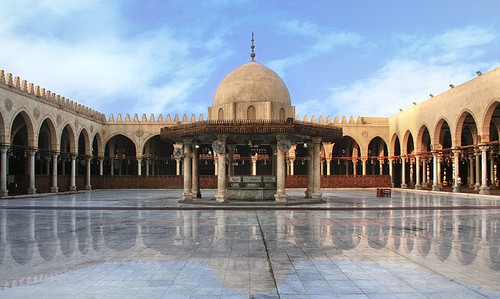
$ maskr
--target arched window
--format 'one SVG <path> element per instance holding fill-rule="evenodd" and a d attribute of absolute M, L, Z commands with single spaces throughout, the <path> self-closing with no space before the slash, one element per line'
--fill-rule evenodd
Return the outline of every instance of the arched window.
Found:
<path fill-rule="evenodd" d="M 281 120 L 285 120 L 285 112 L 284 108 L 281 108 L 279 114 L 279 119 Z"/>
<path fill-rule="evenodd" d="M 256 111 L 254 106 L 249 106 L 247 110 L 247 119 L 250 120 L 255 120 L 256 118 Z"/>
<path fill-rule="evenodd" d="M 223 120 L 224 118 L 224 112 L 222 108 L 221 107 L 218 111 L 218 120 Z"/>

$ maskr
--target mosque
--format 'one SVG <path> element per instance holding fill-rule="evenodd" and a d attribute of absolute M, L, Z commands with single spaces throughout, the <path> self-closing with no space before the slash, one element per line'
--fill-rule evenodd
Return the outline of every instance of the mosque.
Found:
<path fill-rule="evenodd" d="M 183 188 L 182 199 L 188 201 L 200 199 L 202 189 L 217 189 L 216 201 L 222 202 L 233 199 L 267 199 L 287 202 L 286 188 L 306 188 L 305 197 L 311 200 L 321 199 L 321 188 L 356 187 L 386 187 L 424 189 L 438 191 L 451 186 L 454 192 L 459 192 L 461 184 L 483 195 L 498 187 L 500 138 L 500 68 L 484 73 L 477 71 L 477 77 L 447 90 L 390 117 L 298 116 L 285 83 L 275 72 L 256 61 L 252 39 L 251 60 L 230 72 L 219 84 L 205 120 L 204 116 L 138 115 L 106 115 L 0 70 L 0 198 L 23 194 L 50 193 L 81 190 L 125 188 Z"/>

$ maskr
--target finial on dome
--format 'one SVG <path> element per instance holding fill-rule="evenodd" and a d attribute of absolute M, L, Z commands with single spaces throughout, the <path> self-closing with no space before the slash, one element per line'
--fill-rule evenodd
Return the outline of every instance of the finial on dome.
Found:
<path fill-rule="evenodd" d="M 255 55 L 254 48 L 255 50 L 254 41 L 254 32 L 252 32 L 251 47 L 250 46 L 252 53 L 251 51 L 250 58 L 251 56 L 251 61 L 255 61 Z"/>

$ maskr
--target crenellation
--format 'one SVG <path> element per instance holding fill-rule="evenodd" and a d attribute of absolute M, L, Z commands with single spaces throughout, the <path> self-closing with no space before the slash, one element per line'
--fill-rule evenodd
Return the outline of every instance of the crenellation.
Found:
<path fill-rule="evenodd" d="M 199 121 L 201 122 L 204 121 L 204 117 L 203 114 L 200 114 L 198 122 Z"/>
<path fill-rule="evenodd" d="M 179 122 L 179 118 L 178 114 L 175 114 L 174 121 L 175 123 L 179 123 L 180 121 Z"/>
<path fill-rule="evenodd" d="M 326 122 L 327 124 L 331 124 L 332 123 L 331 116 L 327 116 Z"/>
<path fill-rule="evenodd" d="M 184 123 L 188 121 L 187 119 L 187 115 L 185 114 L 184 114 L 182 119 L 182 123 Z"/>
<path fill-rule="evenodd" d="M 36 85 L 38 86 L 35 87 L 34 94 L 36 97 L 40 97 L 40 86 Z"/>
<path fill-rule="evenodd" d="M 120 112 L 117 117 L 117 122 L 122 122 L 123 120 L 122 121 L 122 116 Z"/>
<path fill-rule="evenodd" d="M 308 120 L 307 115 L 304 115 L 303 122 L 308 122 Z"/>
<path fill-rule="evenodd" d="M 155 115 L 152 113 L 151 113 L 149 121 L 151 122 L 155 122 Z"/>
<path fill-rule="evenodd" d="M 318 123 L 320 124 L 324 124 L 324 120 L 322 114 L 319 118 Z"/>
<path fill-rule="evenodd" d="M 335 116 L 334 118 L 334 122 L 332 123 L 336 124 L 339 124 L 339 120 L 338 116 Z"/>
<path fill-rule="evenodd" d="M 196 118 L 195 114 L 192 114 L 190 122 L 196 122 Z"/>
<path fill-rule="evenodd" d="M 5 81 L 8 86 L 12 86 L 13 84 L 12 74 L 10 73 L 8 73 L 6 77 L 6 80 Z"/>
<path fill-rule="evenodd" d="M 112 112 L 109 116 L 109 117 L 108 121 L 111 122 L 115 122 L 114 116 Z"/>
<path fill-rule="evenodd" d="M 17 75 L 15 78 L 14 76 L 14 84 L 13 82 L 14 88 L 19 89 L 20 89 L 20 79 Z"/>
<path fill-rule="evenodd" d="M 133 122 L 138 122 L 139 120 L 138 114 L 136 113 L 135 113 L 133 118 Z"/>
<path fill-rule="evenodd" d="M 163 117 L 164 116 L 160 113 L 158 117 L 158 120 L 156 121 L 160 122 L 164 122 Z"/>
<path fill-rule="evenodd" d="M 350 116 L 349 121 L 350 124 L 355 123 L 353 116 Z"/>
<path fill-rule="evenodd" d="M 342 116 L 342 121 L 340 122 L 344 124 L 347 123 L 347 121 L 346 116 Z"/>
<path fill-rule="evenodd" d="M 21 83 L 21 91 L 28 92 L 27 81 L 28 80 L 22 80 Z"/>
<path fill-rule="evenodd" d="M 317 123 L 316 118 L 313 114 L 311 117 L 311 123 Z"/>
<path fill-rule="evenodd" d="M 172 122 L 170 114 L 167 114 L 166 120 L 164 120 L 168 123 L 171 123 Z"/>
<path fill-rule="evenodd" d="M 28 86 L 28 93 L 33 95 L 35 94 L 34 89 L 34 85 L 33 83 L 29 83 Z"/>
<path fill-rule="evenodd" d="M 0 83 L 4 84 L 6 83 L 5 78 L 5 74 L 4 70 L 0 70 Z"/>
<path fill-rule="evenodd" d="M 130 122 L 131 120 L 130 115 L 127 113 L 125 117 L 125 122 Z"/>

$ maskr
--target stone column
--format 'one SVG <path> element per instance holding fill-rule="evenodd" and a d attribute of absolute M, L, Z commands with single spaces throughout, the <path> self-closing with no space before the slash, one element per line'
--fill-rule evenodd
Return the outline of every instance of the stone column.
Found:
<path fill-rule="evenodd" d="M 311 195 L 312 198 L 317 200 L 321 199 L 322 194 L 321 191 L 321 138 L 317 137 L 314 137 L 313 140 L 313 161 L 314 177 L 313 192 Z"/>
<path fill-rule="evenodd" d="M 76 183 L 76 161 L 77 155 L 75 154 L 70 154 L 71 164 L 71 168 L 70 173 L 71 171 L 70 178 L 70 185 L 69 190 L 71 191 L 75 191 L 77 190 Z"/>
<path fill-rule="evenodd" d="M 490 194 L 490 189 L 487 184 L 487 156 L 488 146 L 480 146 L 481 156 L 481 185 L 480 189 L 479 194 Z"/>
<path fill-rule="evenodd" d="M 214 165 L 214 175 L 217 176 L 218 176 L 218 156 L 215 152 L 213 157 Z"/>
<path fill-rule="evenodd" d="M 351 162 L 353 166 L 353 175 L 356 176 L 357 174 L 357 166 L 358 160 L 355 158 L 353 158 Z M 349 162 L 350 161 L 346 160 L 346 175 L 349 175 Z"/>
<path fill-rule="evenodd" d="M 36 194 L 35 179 L 35 155 L 37 151 L 38 150 L 31 149 L 29 151 L 28 149 L 29 175 L 29 183 L 28 194 Z"/>
<path fill-rule="evenodd" d="M 474 188 L 474 157 L 473 155 L 469 155 L 468 160 L 468 182 L 469 188 Z"/>
<path fill-rule="evenodd" d="M 192 175 L 191 170 L 192 172 L 191 161 L 192 157 L 191 156 L 191 145 L 192 139 L 186 138 L 184 139 L 183 140 L 183 180 L 184 184 L 183 199 L 185 201 L 189 201 L 193 199 L 192 188 Z"/>
<path fill-rule="evenodd" d="M 218 178 L 217 183 L 217 187 L 216 202 L 227 202 L 227 188 L 226 165 L 226 143 L 227 135 L 219 135 L 217 141 L 213 145 L 213 151 L 218 154 L 218 161 L 217 174 Z"/>
<path fill-rule="evenodd" d="M 438 170 L 438 153 L 436 152 L 432 152 L 433 160 L 433 180 L 432 191 L 438 191 L 440 190 L 438 180 L 439 175 Z"/>
<path fill-rule="evenodd" d="M 361 158 L 362 166 L 362 175 L 365 176 L 367 175 L 367 158 Z"/>
<path fill-rule="evenodd" d="M 251 163 L 252 165 L 251 170 L 251 174 L 252 176 L 256 176 L 257 174 L 257 168 L 258 154 L 256 153 L 255 155 L 251 155 Z"/>
<path fill-rule="evenodd" d="M 379 159 L 379 175 L 383 175 L 383 171 L 384 159 Z"/>
<path fill-rule="evenodd" d="M 312 194 L 314 191 L 314 169 L 313 162 L 314 150 L 312 145 L 311 144 L 308 148 L 308 152 L 307 171 L 307 187 L 305 193 L 305 198 L 312 198 Z"/>
<path fill-rule="evenodd" d="M 410 186 L 414 186 L 414 162 L 413 158 L 409 158 L 409 168 L 410 166 L 409 172 L 409 176 L 410 176 L 408 184 Z"/>
<path fill-rule="evenodd" d="M 138 156 L 137 161 L 137 170 L 138 176 L 142 176 L 142 158 L 139 158 Z"/>
<path fill-rule="evenodd" d="M 402 180 L 401 187 L 402 189 L 406 189 L 408 185 L 407 186 L 406 179 L 406 157 L 401 157 L 402 173 Z"/>
<path fill-rule="evenodd" d="M 286 178 L 285 173 L 286 173 L 285 166 L 285 152 L 288 151 L 288 148 L 284 148 L 280 146 L 277 146 L 276 163 L 276 173 L 277 189 L 276 193 L 274 197 L 277 202 L 286 202 L 287 198 L 285 182 Z M 286 135 L 277 134 L 276 139 L 277 137 L 277 143 L 285 142 Z"/>
<path fill-rule="evenodd" d="M 294 174 L 294 163 L 295 159 L 290 159 L 290 175 L 293 176 Z"/>
<path fill-rule="evenodd" d="M 415 161 L 416 169 L 416 180 L 415 189 L 418 190 L 422 189 L 421 180 L 421 175 L 420 158 L 421 158 L 420 155 L 416 155 L 415 157 L 416 163 Z"/>
<path fill-rule="evenodd" d="M 98 159 L 99 163 L 99 175 L 102 176 L 103 176 L 103 163 L 104 159 L 103 157 L 99 157 Z"/>
<path fill-rule="evenodd" d="M 151 161 L 148 157 L 145 162 L 145 175 L 148 176 L 150 175 L 150 161 Z"/>
<path fill-rule="evenodd" d="M 394 186 L 393 171 L 393 161 L 395 161 L 391 158 L 388 158 L 389 172 L 391 188 L 395 187 Z"/>
<path fill-rule="evenodd" d="M 475 151 L 475 163 L 476 176 L 474 190 L 479 192 L 481 184 L 480 177 L 481 172 L 480 165 L 480 157 L 481 153 L 478 149 L 476 150 Z"/>
<path fill-rule="evenodd" d="M 490 152 L 490 160 L 489 158 L 490 166 L 490 190 L 493 189 L 495 189 L 496 181 L 496 177 L 494 163 L 494 158 L 493 158 L 495 153 L 492 149 Z"/>
<path fill-rule="evenodd" d="M 201 193 L 199 185 L 199 145 L 195 144 L 193 148 L 192 159 L 192 190 L 193 198 L 201 198 Z"/>
<path fill-rule="evenodd" d="M 85 156 L 86 162 L 86 182 L 85 189 L 87 190 L 91 190 L 91 161 L 92 157 L 91 156 L 87 156 L 86 158 Z"/>
<path fill-rule="evenodd" d="M 181 164 L 181 159 L 179 158 L 175 158 L 176 164 L 176 176 L 179 176 L 180 174 L 181 169 L 180 162 Z"/>
<path fill-rule="evenodd" d="M 50 191 L 50 192 L 55 193 L 59 192 L 58 191 L 58 182 L 57 178 L 58 174 L 57 167 L 57 161 L 59 154 L 60 153 L 54 152 L 52 155 L 52 185 Z"/>
<path fill-rule="evenodd" d="M 437 178 L 438 186 L 439 190 L 442 190 L 442 174 L 441 176 L 442 170 L 442 154 L 438 154 L 437 159 Z"/>
<path fill-rule="evenodd" d="M 327 158 L 326 161 L 326 175 L 329 176 L 331 175 L 331 164 L 332 158 Z"/>
<path fill-rule="evenodd" d="M 459 187 L 458 182 L 460 162 L 459 158 L 460 152 L 460 150 L 458 149 L 454 149 L 452 150 L 453 156 L 453 178 L 454 180 L 452 192 L 459 192 Z"/>
<path fill-rule="evenodd" d="M 115 159 L 112 157 L 110 157 L 110 175 L 113 176 L 114 176 L 114 165 Z"/>
<path fill-rule="evenodd" d="M 8 195 L 7 182 L 7 153 L 9 148 L 6 146 L 0 146 L 0 151 L 1 155 L 0 160 L 0 197 L 5 197 Z"/>
<path fill-rule="evenodd" d="M 227 169 L 228 176 L 233 176 L 234 174 L 234 167 L 233 163 L 234 159 L 234 155 L 235 145 L 227 145 L 228 153 L 228 171 Z"/>

